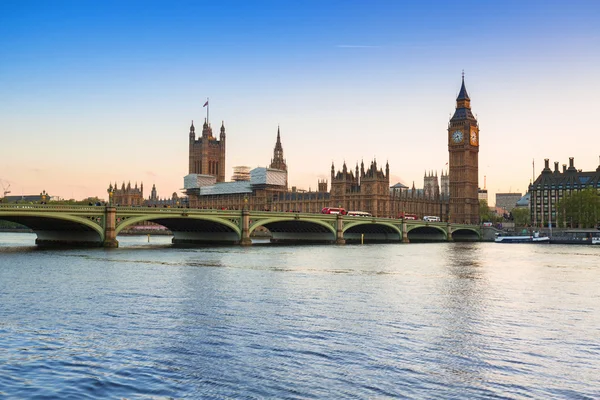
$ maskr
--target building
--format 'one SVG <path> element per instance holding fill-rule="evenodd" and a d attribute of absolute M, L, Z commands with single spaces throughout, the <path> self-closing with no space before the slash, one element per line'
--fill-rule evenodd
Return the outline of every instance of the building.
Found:
<path fill-rule="evenodd" d="M 143 183 L 141 183 L 139 189 L 136 181 L 134 188 L 129 181 L 127 185 L 123 182 L 120 189 L 116 189 L 118 188 L 116 181 L 114 185 L 110 184 L 108 190 L 109 194 L 112 193 L 112 204 L 123 206 L 142 206 L 144 202 L 143 189 Z"/>
<path fill-rule="evenodd" d="M 515 208 L 524 208 L 529 209 L 530 205 L 530 193 L 527 193 L 516 202 Z"/>
<path fill-rule="evenodd" d="M 219 141 L 213 135 L 212 128 L 209 123 L 205 120 L 201 136 L 196 140 L 195 128 L 192 120 L 189 135 L 189 174 L 195 174 L 215 176 L 217 182 L 225 182 L 225 151 L 226 137 L 224 123 L 221 125 Z"/>
<path fill-rule="evenodd" d="M 425 196 L 429 198 L 434 198 L 440 196 L 440 187 L 438 181 L 437 170 L 435 173 L 432 171 L 428 173 L 426 172 L 424 176 L 424 188 L 423 186 Z"/>
<path fill-rule="evenodd" d="M 513 208 L 515 208 L 518 202 L 522 197 L 522 193 L 512 193 L 496 193 L 495 198 L 495 205 L 496 209 L 501 209 L 503 214 L 507 214 L 511 212 Z"/>
<path fill-rule="evenodd" d="M 445 174 L 444 175 L 444 171 L 441 172 L 440 181 L 441 185 L 440 192 L 441 196 L 445 198 L 449 198 L 450 194 L 449 183 L 449 174 L 447 170 Z"/>
<path fill-rule="evenodd" d="M 485 201 L 489 206 L 488 195 L 488 190 L 479 188 L 478 191 L 478 199 L 481 201 Z"/>
<path fill-rule="evenodd" d="M 279 126 L 272 159 L 268 168 L 258 168 L 250 171 L 250 180 L 236 178 L 233 182 L 223 182 L 216 179 L 211 172 L 190 166 L 190 174 L 184 178 L 184 185 L 191 207 L 239 209 L 306 212 L 318 212 L 325 207 L 342 207 L 348 210 L 368 212 L 375 216 L 395 218 L 406 213 L 415 214 L 421 218 L 426 215 L 439 217 L 444 221 L 479 224 L 478 176 L 479 127 L 470 109 L 470 100 L 465 87 L 463 76 L 460 92 L 457 98 L 456 110 L 448 125 L 448 147 L 450 158 L 448 171 L 438 176 L 438 171 L 425 172 L 423 189 L 417 189 L 413 181 L 412 189 L 398 183 L 390 187 L 390 165 L 386 162 L 385 168 L 380 168 L 375 159 L 366 167 L 363 161 L 352 170 L 344 163 L 341 170 L 336 170 L 335 165 L 331 164 L 330 181 L 319 180 L 316 191 L 288 190 L 288 166 L 284 158 Z M 193 136 L 190 132 L 190 142 Z"/>
<path fill-rule="evenodd" d="M 285 187 L 287 188 L 288 183 L 287 180 L 287 165 L 285 160 L 283 156 L 283 149 L 282 144 L 280 138 L 280 130 L 278 125 L 276 144 L 275 144 L 273 157 L 270 164 L 269 168 L 281 170 L 286 172 L 286 176 Z"/>
<path fill-rule="evenodd" d="M 450 204 L 450 222 L 475 224 L 479 223 L 478 174 L 479 130 L 478 123 L 471 110 L 469 97 L 465 86 L 463 73 L 461 89 L 456 100 L 456 109 L 448 125 L 449 174 Z"/>
<path fill-rule="evenodd" d="M 246 166 L 237 166 L 233 168 L 234 172 L 231 179 L 233 181 L 249 181 L 250 179 L 250 167 Z"/>
<path fill-rule="evenodd" d="M 119 190 L 116 181 L 114 185 L 110 184 L 107 190 L 110 196 L 112 195 L 112 204 L 120 206 L 139 207 L 143 206 L 168 207 L 174 207 L 186 205 L 188 199 L 184 198 L 180 198 L 175 191 L 170 198 L 159 198 L 157 193 L 156 186 L 153 184 L 150 196 L 146 199 L 144 198 L 143 189 L 143 183 L 141 183 L 139 189 L 137 183 L 132 187 L 130 181 L 127 185 L 123 182 Z"/>
<path fill-rule="evenodd" d="M 180 198 L 176 192 L 173 192 L 170 198 L 159 198 L 155 185 L 154 183 L 149 198 L 144 201 L 143 205 L 150 207 L 172 207 L 185 206 L 187 203 L 187 198 Z"/>
<path fill-rule="evenodd" d="M 600 165 L 593 171 L 584 172 L 575 168 L 574 163 L 574 158 L 570 156 L 568 169 L 566 164 L 562 164 L 562 172 L 559 168 L 559 162 L 554 162 L 554 171 L 549 168 L 549 159 L 545 159 L 545 167 L 533 183 L 529 185 L 528 191 L 530 195 L 530 213 L 531 221 L 534 226 L 550 226 L 557 227 L 557 217 L 556 208 L 559 201 L 564 197 L 572 193 L 591 188 L 595 188 L 600 191 Z M 563 220 L 561 225 L 566 226 L 566 221 Z"/>

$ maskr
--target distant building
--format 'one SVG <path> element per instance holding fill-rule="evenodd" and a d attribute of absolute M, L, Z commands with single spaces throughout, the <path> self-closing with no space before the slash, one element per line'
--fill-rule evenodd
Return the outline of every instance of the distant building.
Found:
<path fill-rule="evenodd" d="M 250 167 L 244 166 L 237 166 L 233 168 L 234 173 L 231 179 L 233 181 L 249 181 L 250 179 Z"/>
<path fill-rule="evenodd" d="M 482 200 L 489 204 L 488 197 L 488 190 L 479 188 L 478 191 L 478 198 L 481 202 Z"/>
<path fill-rule="evenodd" d="M 120 189 L 117 189 L 117 183 L 115 182 L 114 188 L 111 183 L 109 186 L 109 192 L 113 193 L 112 199 L 112 203 L 116 205 L 125 206 L 140 206 L 144 203 L 143 188 L 143 183 L 141 183 L 139 189 L 136 181 L 134 188 L 129 181 L 127 185 L 123 182 Z"/>
<path fill-rule="evenodd" d="M 285 171 L 286 175 L 285 185 L 286 189 L 288 187 L 287 174 L 287 165 L 285 160 L 283 156 L 283 149 L 282 144 L 280 138 L 280 130 L 278 126 L 276 143 L 274 148 L 273 157 L 269 166 L 269 168 Z"/>
<path fill-rule="evenodd" d="M 428 173 L 426 172 L 424 176 L 424 186 L 423 186 L 425 197 L 432 198 L 439 197 L 440 193 L 440 187 L 438 181 L 437 170 L 435 173 L 432 171 Z"/>
<path fill-rule="evenodd" d="M 512 209 L 516 207 L 517 202 L 521 199 L 522 195 L 521 193 L 496 193 L 496 200 L 495 207 L 503 210 L 504 213 L 511 213 Z"/>
<path fill-rule="evenodd" d="M 516 206 L 516 208 L 529 208 L 530 204 L 530 193 L 527 193 L 517 201 Z"/>
<path fill-rule="evenodd" d="M 187 199 L 181 198 L 174 192 L 170 198 L 159 198 L 154 183 L 151 192 L 151 194 L 148 199 L 145 199 L 143 193 L 143 183 L 141 183 L 139 189 L 137 183 L 132 188 L 130 181 L 126 186 L 123 181 L 120 189 L 117 189 L 117 184 L 115 181 L 114 187 L 111 183 L 109 186 L 108 191 L 113 193 L 112 198 L 112 205 L 135 207 L 148 206 L 164 207 L 163 206 L 175 207 L 179 205 L 184 205 L 187 203 Z"/>
<path fill-rule="evenodd" d="M 575 168 L 574 163 L 574 157 L 569 157 L 569 167 L 565 164 L 562 165 L 562 171 L 559 170 L 559 162 L 554 162 L 554 172 L 549 168 L 549 159 L 545 159 L 545 166 L 539 175 L 531 185 L 529 185 L 531 221 L 535 226 L 546 226 L 550 225 L 556 227 L 557 218 L 561 218 L 561 215 L 557 216 L 556 209 L 557 204 L 564 196 L 589 188 L 595 188 L 600 190 L 600 165 L 593 171 L 584 172 Z M 566 221 L 561 221 L 566 225 Z"/>
<path fill-rule="evenodd" d="M 51 196 L 47 194 L 40 194 L 38 195 L 18 195 L 6 196 L 0 200 L 4 203 L 34 203 L 32 204 L 40 203 L 44 201 L 48 202 L 52 200 Z"/>

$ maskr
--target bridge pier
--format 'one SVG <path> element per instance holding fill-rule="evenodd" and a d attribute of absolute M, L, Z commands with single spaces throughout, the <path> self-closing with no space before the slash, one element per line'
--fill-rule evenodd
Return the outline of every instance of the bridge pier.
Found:
<path fill-rule="evenodd" d="M 252 241 L 250 238 L 249 230 L 250 220 L 250 214 L 248 209 L 244 208 L 242 211 L 242 232 L 241 236 L 240 245 L 244 246 L 248 246 L 252 245 Z"/>
<path fill-rule="evenodd" d="M 343 218 L 341 214 L 338 214 L 336 220 L 336 241 L 335 243 L 340 245 L 346 243 L 343 233 Z"/>
<path fill-rule="evenodd" d="M 402 243 L 410 243 L 408 236 L 406 220 L 405 222 L 404 217 L 402 220 Z"/>
<path fill-rule="evenodd" d="M 105 231 L 104 240 L 102 245 L 106 248 L 118 248 L 118 242 L 116 238 L 116 208 L 113 206 L 107 206 L 105 212 Z"/>
<path fill-rule="evenodd" d="M 451 224 L 449 221 L 447 224 L 447 241 L 452 242 L 454 241 L 452 235 L 452 229 Z"/>

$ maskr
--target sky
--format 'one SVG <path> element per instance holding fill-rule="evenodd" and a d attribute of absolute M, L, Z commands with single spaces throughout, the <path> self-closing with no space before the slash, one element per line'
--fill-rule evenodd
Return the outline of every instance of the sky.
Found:
<path fill-rule="evenodd" d="M 530 180 L 542 170 L 545 158 L 565 164 L 573 156 L 577 169 L 596 170 L 600 160 L 600 1 L 367 1 L 48 1 L 4 0 L 0 4 L 0 183 L 15 194 L 38 194 L 43 190 L 63 198 L 107 197 L 108 183 L 143 183 L 145 198 L 154 183 L 161 198 L 180 192 L 188 169 L 188 135 L 191 120 L 199 128 L 206 117 L 205 100 L 209 98 L 211 123 L 216 134 L 223 120 L 227 132 L 226 176 L 229 181 L 234 166 L 264 167 L 270 163 L 279 125 L 291 186 L 315 190 L 319 179 L 329 179 L 332 161 L 337 171 L 345 161 L 352 170 L 357 162 L 390 164 L 391 184 L 398 182 L 422 188 L 425 171 L 443 171 L 448 161 L 447 126 L 455 107 L 463 69 L 472 109 L 480 125 L 479 186 L 488 188 L 491 205 L 497 192 L 526 192 Z"/>

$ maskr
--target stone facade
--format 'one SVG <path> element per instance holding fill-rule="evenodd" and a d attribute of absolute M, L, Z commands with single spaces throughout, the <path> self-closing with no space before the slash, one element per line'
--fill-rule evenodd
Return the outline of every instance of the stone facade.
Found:
<path fill-rule="evenodd" d="M 196 140 L 195 128 L 193 122 L 190 127 L 189 138 L 189 174 L 196 174 L 211 175 L 216 177 L 217 182 L 225 182 L 225 151 L 226 137 L 224 123 L 221 125 L 219 140 L 213 136 L 212 127 L 205 120 L 201 136 Z"/>
<path fill-rule="evenodd" d="M 143 205 L 144 201 L 143 190 L 143 182 L 138 189 L 137 182 L 134 187 L 132 187 L 130 181 L 127 185 L 123 182 L 120 189 L 117 189 L 117 183 L 115 182 L 114 188 L 111 183 L 109 186 L 109 192 L 113 192 L 112 199 L 112 204 L 122 206 L 139 206 Z"/>
<path fill-rule="evenodd" d="M 463 74 L 461 89 L 456 100 L 456 109 L 448 125 L 449 175 L 450 203 L 450 222 L 459 223 L 475 224 L 479 223 L 478 174 L 479 130 L 478 123 L 471 110 L 469 97 L 465 87 Z"/>
<path fill-rule="evenodd" d="M 174 192 L 170 198 L 158 198 L 157 191 L 155 185 L 152 186 L 151 194 L 148 199 L 144 199 L 143 188 L 143 183 L 141 183 L 139 189 L 137 183 L 132 188 L 130 181 L 127 185 L 123 182 L 120 189 L 117 189 L 117 183 L 109 185 L 108 192 L 112 194 L 112 204 L 119 206 L 136 206 L 174 207 L 187 205 L 187 199 L 181 198 Z"/>

